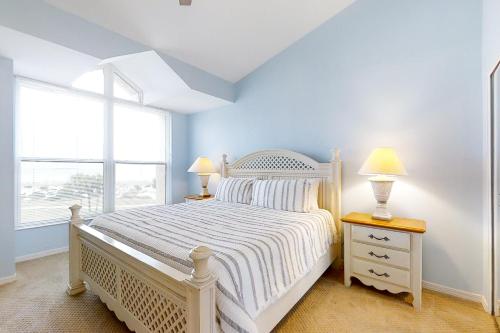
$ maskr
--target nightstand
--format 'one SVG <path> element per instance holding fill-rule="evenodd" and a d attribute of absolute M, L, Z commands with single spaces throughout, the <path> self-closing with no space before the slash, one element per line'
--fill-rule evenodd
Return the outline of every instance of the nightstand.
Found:
<path fill-rule="evenodd" d="M 193 202 L 203 201 L 208 200 L 212 200 L 216 197 L 214 195 L 206 196 L 205 197 L 200 195 L 186 195 L 184 198 L 186 203 Z"/>
<path fill-rule="evenodd" d="M 344 269 L 345 287 L 351 287 L 351 277 L 357 277 L 364 285 L 373 286 L 380 290 L 387 290 L 392 293 L 409 292 L 413 297 L 413 305 L 416 310 L 420 310 L 421 306 L 422 280 L 422 235 L 426 230 L 426 223 L 420 220 L 400 218 L 396 217 L 389 221 L 384 221 L 372 219 L 370 214 L 358 213 L 351 213 L 341 219 L 344 223 Z"/>

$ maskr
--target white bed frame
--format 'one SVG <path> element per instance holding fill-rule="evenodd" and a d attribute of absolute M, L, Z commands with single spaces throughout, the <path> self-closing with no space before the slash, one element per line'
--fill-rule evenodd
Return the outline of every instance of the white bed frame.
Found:
<path fill-rule="evenodd" d="M 81 206 L 75 205 L 70 208 L 72 214 L 69 235 L 69 279 L 67 291 L 69 295 L 76 295 L 86 290 L 87 286 L 132 330 L 137 332 L 208 333 L 216 332 L 220 330 L 216 320 L 216 308 L 215 297 L 216 279 L 208 268 L 208 261 L 212 253 L 210 249 L 204 246 L 195 247 L 190 253 L 194 268 L 191 274 L 186 274 L 128 246 L 111 238 L 96 230 L 85 225 L 79 214 Z M 227 163 L 227 155 L 223 156 L 221 176 L 246 177 L 255 177 L 261 179 L 306 178 L 321 178 L 319 193 L 319 206 L 332 212 L 338 232 L 338 240 L 327 254 L 321 258 L 309 274 L 296 283 L 293 288 L 256 318 L 256 322 L 259 332 L 269 332 L 292 308 L 332 263 L 341 253 L 341 225 L 340 218 L 341 164 L 338 150 L 334 150 L 330 163 L 320 163 L 302 154 L 284 150 L 265 150 L 248 155 L 232 164 Z"/>

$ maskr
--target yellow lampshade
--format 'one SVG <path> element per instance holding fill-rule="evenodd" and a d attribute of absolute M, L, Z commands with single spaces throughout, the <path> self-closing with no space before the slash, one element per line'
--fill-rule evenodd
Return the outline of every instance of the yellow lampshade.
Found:
<path fill-rule="evenodd" d="M 188 170 L 188 172 L 192 172 L 200 174 L 208 174 L 216 172 L 216 171 L 211 160 L 206 157 L 198 157 L 196 160 Z"/>
<path fill-rule="evenodd" d="M 401 161 L 397 155 L 394 149 L 385 147 L 377 148 L 373 150 L 359 171 L 359 174 L 364 175 L 392 175 L 396 176 L 401 175 L 407 175 L 406 169 Z"/>

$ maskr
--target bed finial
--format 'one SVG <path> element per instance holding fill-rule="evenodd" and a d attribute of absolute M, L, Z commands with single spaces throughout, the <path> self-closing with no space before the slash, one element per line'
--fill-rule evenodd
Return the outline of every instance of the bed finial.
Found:
<path fill-rule="evenodd" d="M 72 206 L 68 208 L 71 210 L 71 224 L 81 224 L 83 221 L 80 215 L 80 209 L 83 207 L 78 204 L 75 204 Z"/>
<path fill-rule="evenodd" d="M 221 173 L 222 178 L 223 177 L 227 177 L 227 164 L 228 166 L 227 157 L 228 155 L 225 153 L 223 153 L 222 156 Z"/>
<path fill-rule="evenodd" d="M 79 231 L 78 229 L 83 222 L 83 220 L 80 215 L 81 205 L 76 204 L 68 208 L 71 210 L 71 222 L 69 228 L 69 272 L 67 292 L 70 295 L 75 295 L 83 292 L 87 289 L 80 276 L 80 268 L 81 256 L 80 249 L 81 243 L 79 237 Z"/>
<path fill-rule="evenodd" d="M 198 283 L 203 283 L 211 279 L 211 275 L 210 271 L 208 267 L 208 260 L 212 254 L 212 250 L 206 246 L 197 246 L 190 251 L 189 257 L 193 260 L 194 268 L 191 274 L 192 281 Z"/>
<path fill-rule="evenodd" d="M 331 162 L 336 161 L 340 161 L 340 150 L 339 148 L 335 148 L 331 150 L 332 154 Z"/>

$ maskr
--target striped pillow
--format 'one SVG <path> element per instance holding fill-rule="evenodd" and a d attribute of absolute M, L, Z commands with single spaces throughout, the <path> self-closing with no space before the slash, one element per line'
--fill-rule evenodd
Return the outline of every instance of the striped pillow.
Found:
<path fill-rule="evenodd" d="M 222 201 L 238 203 L 250 204 L 251 200 L 252 192 L 253 179 L 235 178 L 230 177 L 228 178 L 221 178 L 220 182 L 219 182 L 215 196 L 216 199 Z"/>
<path fill-rule="evenodd" d="M 263 207 L 296 212 L 309 212 L 317 207 L 317 200 L 319 180 L 307 179 L 285 179 L 281 180 L 256 180 L 253 185 L 252 202 L 250 204 Z"/>

